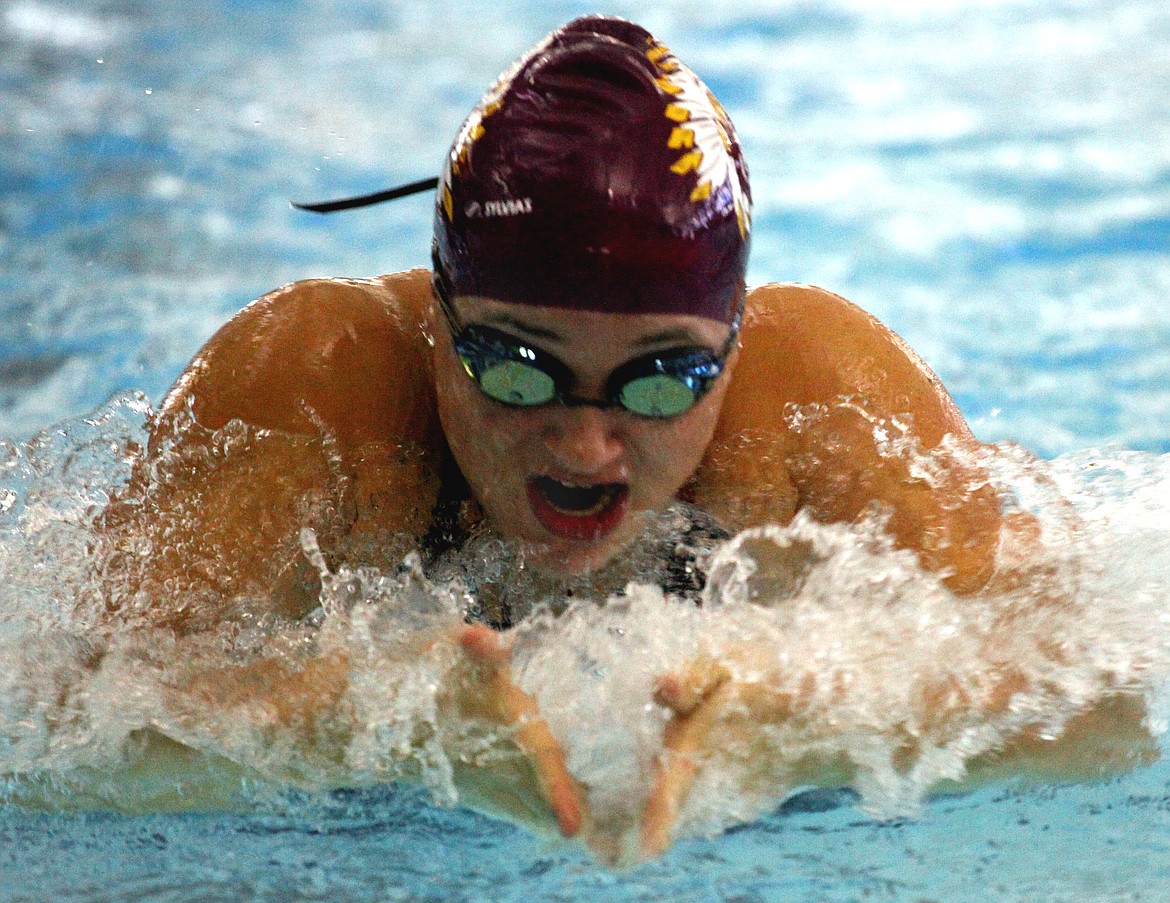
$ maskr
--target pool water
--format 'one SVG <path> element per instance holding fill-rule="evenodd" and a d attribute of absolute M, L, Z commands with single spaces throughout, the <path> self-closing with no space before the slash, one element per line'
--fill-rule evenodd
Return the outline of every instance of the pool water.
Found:
<path fill-rule="evenodd" d="M 11 804 L 0 807 L 0 899 L 7 900 L 1052 900 L 1166 900 L 1170 887 L 1170 766 L 1159 764 L 1090 784 L 995 784 L 963 796 L 922 798 L 913 788 L 790 794 L 780 787 L 727 795 L 717 773 L 699 793 L 686 836 L 663 859 L 622 871 L 504 820 L 441 804 L 418 786 L 389 783 L 373 729 L 354 789 L 315 791 L 270 780 L 262 751 L 224 733 L 217 749 L 253 766 L 234 809 L 121 815 L 109 806 L 146 791 L 98 786 L 119 770 L 124 744 L 151 705 L 152 681 L 130 668 L 139 658 L 76 693 L 78 719 L 54 734 L 44 714 L 73 667 L 87 520 L 117 486 L 148 411 L 204 340 L 234 311 L 266 290 L 299 277 L 386 273 L 428 263 L 431 208 L 424 197 L 330 219 L 292 211 L 286 201 L 356 194 L 434 174 L 461 119 L 500 70 L 549 29 L 594 7 L 557 3 L 216 2 L 187 7 L 118 0 L 10 0 L 0 10 L 0 436 L 9 437 L 0 489 L 0 646 L 0 773 L 38 774 L 48 811 Z M 1168 674 L 1170 568 L 1170 188 L 1169 11 L 1160 0 L 951 0 L 947 2 L 675 2 L 650 7 L 617 1 L 604 10 L 644 23 L 695 69 L 729 108 L 749 157 L 755 205 L 751 282 L 798 281 L 822 285 L 857 302 L 896 329 L 942 376 L 981 439 L 1003 445 L 1004 479 L 1053 526 L 1052 555 L 1077 578 L 1083 615 L 1068 635 L 1093 661 L 1060 677 L 1072 689 L 1114 667 Z M 642 669 L 547 699 L 585 774 L 634 773 L 647 754 L 613 738 L 648 736 L 653 727 L 632 704 L 573 726 L 583 705 L 634 685 L 677 652 L 648 634 L 660 604 L 647 589 L 629 609 L 545 629 L 550 647 L 623 661 L 609 627 L 647 634 Z M 861 587 L 880 572 L 895 602 L 889 632 L 948 603 L 934 583 L 878 549 L 850 576 L 826 567 L 805 626 L 833 613 L 843 635 L 878 636 L 882 629 L 833 599 L 879 600 Z M 805 525 L 830 562 L 855 561 L 866 540 Z M 1060 501 L 1070 501 L 1096 528 L 1090 541 L 1059 537 Z M 523 673 L 539 687 L 554 686 L 559 659 L 530 651 Z M 662 623 L 682 636 L 723 627 L 694 614 Z M 898 695 L 894 656 L 868 699 Z M 1145 678 L 1156 718 L 1167 682 Z M 81 785 L 108 804 L 67 805 Z M 29 795 L 23 777 L 0 785 L 14 799 Z M 441 801 L 451 796 L 440 774 L 427 772 Z M 1049 477 L 1062 498 L 1046 497 L 1037 472 Z M 929 668 L 925 640 L 907 654 Z M 981 629 L 973 613 L 955 643 Z"/>

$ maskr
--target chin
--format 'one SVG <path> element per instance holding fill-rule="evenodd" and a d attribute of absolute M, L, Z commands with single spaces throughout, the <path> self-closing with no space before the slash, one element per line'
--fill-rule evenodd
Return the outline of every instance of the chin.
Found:
<path fill-rule="evenodd" d="M 621 549 L 620 545 L 610 542 L 585 545 L 577 543 L 567 546 L 562 544 L 532 543 L 524 543 L 524 562 L 536 572 L 551 576 L 568 577 L 584 575 L 601 568 L 613 560 Z"/>
<path fill-rule="evenodd" d="M 599 570 L 615 562 L 625 550 L 636 543 L 652 513 L 639 506 L 633 510 L 626 508 L 618 521 L 601 535 L 588 538 L 557 535 L 540 522 L 539 516 L 514 517 L 494 520 L 494 532 L 499 536 L 510 536 L 526 567 L 534 573 L 554 578 L 568 578 L 585 575 Z"/>

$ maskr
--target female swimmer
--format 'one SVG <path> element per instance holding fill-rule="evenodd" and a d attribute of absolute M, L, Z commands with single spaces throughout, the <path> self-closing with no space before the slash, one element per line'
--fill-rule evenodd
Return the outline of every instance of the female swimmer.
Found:
<path fill-rule="evenodd" d="M 523 615 L 523 601 L 582 590 L 607 594 L 654 566 L 668 590 L 696 594 L 703 584 L 696 551 L 751 523 L 787 523 L 800 508 L 825 521 L 851 521 L 881 506 L 893 538 L 960 593 L 978 592 L 991 578 L 1002 518 L 997 497 L 975 471 L 939 450 L 937 460 L 952 463 L 929 481 L 913 478 L 906 458 L 882 453 L 874 425 L 911 421 L 921 448 L 974 441 L 954 404 L 929 369 L 888 329 L 836 295 L 799 285 L 744 289 L 752 219 L 748 174 L 732 124 L 709 90 L 665 47 L 637 25 L 593 16 L 574 21 L 540 43 L 501 77 L 460 129 L 438 183 L 432 269 L 369 280 L 316 280 L 287 287 L 248 306 L 206 344 L 162 404 L 147 451 L 126 498 L 105 516 L 110 610 L 189 634 L 216 627 L 261 600 L 267 615 L 296 620 L 315 608 L 319 583 L 300 545 L 301 528 L 313 527 L 326 560 L 391 568 L 413 548 L 438 572 L 492 542 L 507 550 L 500 575 L 480 582 L 458 641 L 481 671 L 472 709 L 516 730 L 565 835 L 587 823 L 583 796 L 533 701 L 511 683 L 505 627 Z M 727 673 L 711 663 L 684 677 L 663 678 L 657 701 L 672 710 L 659 777 L 642 825 L 644 852 L 663 850 L 717 711 Z M 298 673 L 264 659 L 207 680 L 272 696 L 283 719 L 310 719 L 342 698 L 347 662 L 332 658 Z M 784 411 L 820 405 L 822 420 L 797 431 Z"/>

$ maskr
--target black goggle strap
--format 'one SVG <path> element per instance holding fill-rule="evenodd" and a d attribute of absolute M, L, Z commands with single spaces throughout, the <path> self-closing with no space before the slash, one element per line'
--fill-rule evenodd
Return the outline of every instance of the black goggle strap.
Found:
<path fill-rule="evenodd" d="M 442 311 L 448 323 L 453 337 L 457 337 L 463 332 L 463 328 L 458 319 L 450 300 L 445 278 L 437 267 L 433 269 L 432 282 L 435 295 Z"/>
<path fill-rule="evenodd" d="M 746 287 L 742 283 L 737 290 L 738 299 L 736 311 L 733 318 L 728 336 L 718 354 L 718 358 L 722 362 L 726 360 L 734 349 L 739 336 L 746 304 Z"/>
<path fill-rule="evenodd" d="M 329 201 L 308 203 L 289 202 L 295 209 L 324 214 L 364 207 L 397 199 L 437 189 L 439 180 L 436 176 L 370 194 Z"/>

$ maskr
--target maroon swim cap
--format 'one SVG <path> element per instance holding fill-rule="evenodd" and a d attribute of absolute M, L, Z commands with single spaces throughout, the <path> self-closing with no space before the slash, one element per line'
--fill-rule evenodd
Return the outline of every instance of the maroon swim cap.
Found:
<path fill-rule="evenodd" d="M 513 65 L 487 94 L 465 122 L 450 151 L 438 189 L 433 250 L 436 281 L 449 296 L 478 295 L 516 303 L 619 313 L 686 313 L 730 323 L 736 311 L 749 251 L 750 197 L 746 167 L 730 119 L 702 82 L 643 28 L 618 18 L 582 17 L 553 33 Z"/>

